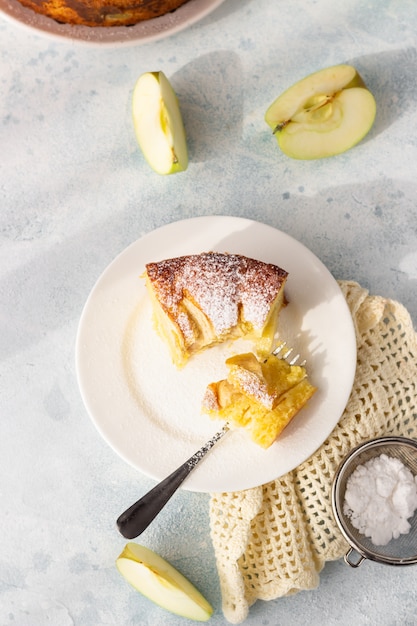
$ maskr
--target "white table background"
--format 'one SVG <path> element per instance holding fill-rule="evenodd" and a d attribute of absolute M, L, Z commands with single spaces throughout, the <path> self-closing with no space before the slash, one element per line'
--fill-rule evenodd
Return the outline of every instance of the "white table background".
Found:
<path fill-rule="evenodd" d="M 233 215 L 256 219 L 283 230 L 309 247 L 338 279 L 354 279 L 372 292 L 402 301 L 417 323 L 417 111 L 417 3 L 382 0 L 335 2 L 331 0 L 227 0 L 209 16 L 185 30 L 160 41 L 112 49 L 47 39 L 0 17 L 0 287 L 1 353 L 0 492 L 1 496 L 0 623 L 5 626 L 181 625 L 187 622 L 156 607 L 126 585 L 113 564 L 126 541 L 114 529 L 118 514 L 154 484 L 117 457 L 95 430 L 82 403 L 75 376 L 74 343 L 81 310 L 96 279 L 119 252 L 146 233 L 171 221 L 202 215 Z M 280 152 L 263 119 L 266 108 L 281 91 L 311 72 L 346 61 L 358 67 L 376 98 L 379 111 L 372 131 L 359 146 L 333 159 L 308 162 L 290 160 Z M 341 561 L 326 564 L 318 590 L 253 606 L 246 624 L 261 626 L 319 624 L 409 626 L 417 623 L 417 567 L 394 568 L 366 562 L 353 571 Z M 162 178 L 149 169 L 137 147 L 131 120 L 131 92 L 139 74 L 163 69 L 179 95 L 189 141 L 190 167 L 185 173 Z M 181 491 L 138 541 L 164 555 L 201 589 L 215 608 L 212 625 L 225 624 L 209 531 L 207 495 Z"/>

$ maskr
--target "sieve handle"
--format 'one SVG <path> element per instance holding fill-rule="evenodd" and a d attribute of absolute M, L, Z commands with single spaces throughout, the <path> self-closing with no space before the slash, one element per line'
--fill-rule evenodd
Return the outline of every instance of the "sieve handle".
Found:
<path fill-rule="evenodd" d="M 344 559 L 345 563 L 349 565 L 350 567 L 355 568 L 359 567 L 365 558 L 365 557 L 361 555 L 352 548 L 351 547 L 345 555 L 344 554 Z M 351 561 L 349 557 L 350 557 L 352 553 L 356 555 L 356 559 L 352 561 Z"/>

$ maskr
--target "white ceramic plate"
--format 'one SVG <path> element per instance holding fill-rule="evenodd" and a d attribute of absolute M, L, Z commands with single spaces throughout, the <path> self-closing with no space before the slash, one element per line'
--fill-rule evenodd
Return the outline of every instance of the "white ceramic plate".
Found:
<path fill-rule="evenodd" d="M 286 291 L 289 303 L 280 315 L 280 334 L 306 358 L 309 377 L 319 389 L 310 402 L 292 421 L 274 444 L 267 451 L 252 443 L 244 431 L 229 432 L 210 452 L 184 483 L 184 488 L 192 491 L 215 492 L 242 490 L 263 484 L 290 471 L 314 453 L 335 427 L 346 405 L 354 379 L 356 359 L 356 344 L 352 319 L 345 300 L 336 281 L 317 257 L 300 243 L 282 232 L 258 222 L 234 217 L 216 216 L 197 218 L 176 222 L 155 230 L 132 244 L 113 261 L 98 280 L 87 301 L 79 325 L 76 350 L 77 371 L 80 390 L 88 412 L 102 436 L 123 459 L 150 477 L 160 480 L 182 463 L 222 426 L 201 413 L 200 406 L 206 384 L 224 377 L 226 357 L 246 346 L 234 344 L 212 348 L 190 360 L 181 372 L 173 366 L 166 347 L 152 328 L 150 304 L 141 275 L 147 262 L 211 250 L 237 253 L 281 266 L 289 272 Z"/>
<path fill-rule="evenodd" d="M 84 26 L 61 24 L 52 19 L 24 7 L 16 0 L 0 0 L 0 12 L 6 18 L 37 33 L 56 39 L 75 41 L 96 46 L 106 46 L 117 47 L 141 44 L 167 37 L 182 30 L 205 17 L 221 4 L 225 0 L 191 0 L 173 12 L 163 16 L 127 27 L 113 27 L 109 28 L 97 27 L 92 28 Z"/>

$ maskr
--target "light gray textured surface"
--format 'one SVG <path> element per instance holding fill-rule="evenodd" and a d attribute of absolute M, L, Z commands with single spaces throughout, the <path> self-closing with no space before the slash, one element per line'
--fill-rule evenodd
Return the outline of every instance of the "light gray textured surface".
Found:
<path fill-rule="evenodd" d="M 49 41 L 0 18 L 0 226 L 1 360 L 0 491 L 1 495 L 0 624 L 22 626 L 179 625 L 187 621 L 158 609 L 127 586 L 113 564 L 125 542 L 115 530 L 115 520 L 121 510 L 154 484 L 121 461 L 94 430 L 82 403 L 75 378 L 74 345 L 79 316 L 95 280 L 119 252 L 142 235 L 168 222 L 193 216 L 221 214 L 253 218 L 283 230 L 309 247 L 338 279 L 354 279 L 374 293 L 402 301 L 417 322 L 416 286 L 417 276 L 417 96 L 416 65 L 417 6 L 414 2 L 306 0 L 289 3 L 269 0 L 228 0 L 210 16 L 177 35 L 147 45 L 112 49 Z M 311 72 L 339 62 L 352 62 L 361 71 L 378 102 L 378 115 L 372 131 L 360 145 L 339 157 L 314 162 L 292 161 L 280 153 L 263 120 L 265 109 L 284 88 Z M 325 566 L 318 590 L 253 606 L 246 624 L 263 626 L 316 624 L 411 625 L 417 623 L 417 568 L 397 569 L 365 563 L 356 571 L 339 561 Z M 129 99 L 137 76 L 148 70 L 164 70 L 179 95 L 189 140 L 190 166 L 186 173 L 164 178 L 151 172 L 138 151 L 132 127 Z M 181 492 L 139 540 L 176 564 L 205 594 L 215 607 L 212 625 L 225 624 L 209 532 L 207 495 Z"/>

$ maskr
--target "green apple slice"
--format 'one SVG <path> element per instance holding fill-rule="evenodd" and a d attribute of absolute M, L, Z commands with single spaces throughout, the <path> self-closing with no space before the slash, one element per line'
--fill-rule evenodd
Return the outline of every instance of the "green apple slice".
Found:
<path fill-rule="evenodd" d="M 376 104 L 373 96 L 354 67 L 343 64 L 324 69 L 308 76 L 295 84 L 287 90 L 272 103 L 265 115 L 265 121 L 272 128 L 281 149 L 287 156 L 298 159 L 314 159 L 332 156 L 348 150 L 360 141 L 368 132 L 372 126 L 376 115 Z"/>
<path fill-rule="evenodd" d="M 137 81 L 133 93 L 133 120 L 137 140 L 145 158 L 151 167 L 158 173 L 163 175 L 170 174 L 186 170 L 188 165 L 188 156 L 186 135 L 177 97 L 170 83 L 163 72 L 148 72 L 141 75 Z"/>
<path fill-rule="evenodd" d="M 213 610 L 211 606 L 189 580 L 164 559 L 151 550 L 133 542 L 128 542 L 116 562 L 117 568 L 121 574 L 133 587 L 159 606 L 173 613 L 198 621 L 206 621 L 211 617 Z"/>

